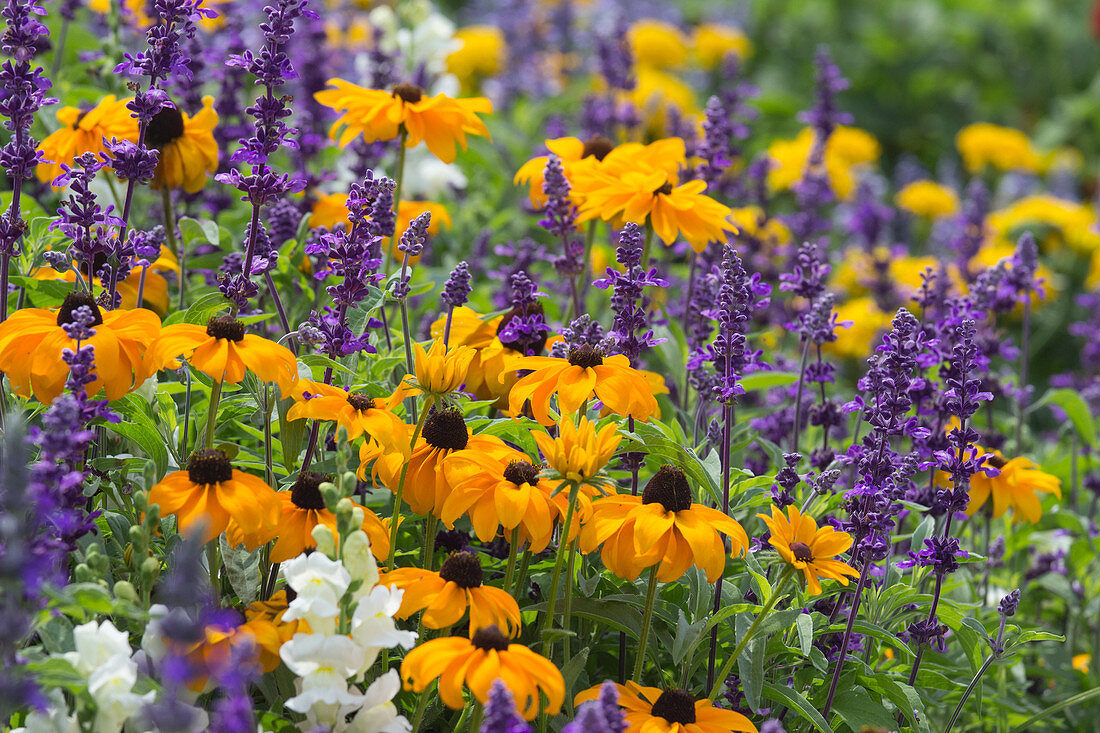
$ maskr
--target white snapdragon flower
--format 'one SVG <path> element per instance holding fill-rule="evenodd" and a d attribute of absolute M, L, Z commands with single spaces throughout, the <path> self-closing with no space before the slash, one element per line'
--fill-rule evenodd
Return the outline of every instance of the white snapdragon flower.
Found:
<path fill-rule="evenodd" d="M 343 544 L 343 563 L 353 580 L 362 580 L 362 585 L 357 594 L 360 598 L 380 580 L 376 562 L 372 553 L 369 540 L 365 532 L 360 529 L 349 534 Z"/>
<path fill-rule="evenodd" d="M 289 586 L 297 593 L 297 597 L 292 601 L 284 615 L 284 620 L 306 620 L 312 627 L 315 621 L 332 620 L 339 615 L 339 602 L 350 585 L 351 577 L 347 570 L 338 562 L 332 560 L 318 551 L 308 555 L 301 555 L 282 564 L 282 571 Z"/>
<path fill-rule="evenodd" d="M 403 184 L 403 198 L 437 201 L 449 195 L 452 189 L 464 190 L 469 181 L 458 165 L 444 163 L 427 150 L 426 146 L 420 145 L 407 151 L 405 174 Z"/>
<path fill-rule="evenodd" d="M 30 712 L 24 722 L 23 727 L 11 729 L 11 733 L 80 733 L 80 727 L 76 715 L 68 715 L 68 705 L 61 691 L 55 688 L 48 694 L 49 704 L 46 710 Z"/>
<path fill-rule="evenodd" d="M 77 671 L 86 677 L 109 660 L 121 656 L 128 660 L 132 653 L 127 634 L 117 629 L 109 619 L 99 623 L 93 621 L 77 626 L 73 633 L 76 651 L 66 653 L 62 656 L 72 664 Z"/>
<path fill-rule="evenodd" d="M 416 633 L 397 629 L 393 617 L 400 607 L 403 591 L 392 586 L 379 585 L 374 587 L 358 603 L 351 621 L 351 637 L 364 653 L 364 665 L 356 671 L 360 674 L 372 665 L 381 650 L 395 647 L 410 648 L 415 644 L 417 637 Z"/>
<path fill-rule="evenodd" d="M 137 665 L 126 655 L 119 655 L 108 660 L 91 673 L 88 683 L 88 690 L 96 704 L 95 733 L 118 733 L 127 719 L 139 710 L 142 705 L 153 701 L 155 693 L 151 691 L 142 696 L 132 692 L 137 679 Z"/>
<path fill-rule="evenodd" d="M 352 733 L 410 733 L 411 725 L 407 719 L 399 714 L 392 700 L 401 688 L 400 678 L 396 670 L 391 669 L 372 683 L 365 692 L 362 705 L 346 729 Z"/>
<path fill-rule="evenodd" d="M 280 648 L 280 656 L 289 669 L 298 677 L 298 695 L 286 701 L 286 708 L 306 715 L 317 722 L 333 725 L 362 704 L 364 695 L 349 689 L 347 681 L 362 666 L 363 650 L 347 636 L 298 633 Z"/>

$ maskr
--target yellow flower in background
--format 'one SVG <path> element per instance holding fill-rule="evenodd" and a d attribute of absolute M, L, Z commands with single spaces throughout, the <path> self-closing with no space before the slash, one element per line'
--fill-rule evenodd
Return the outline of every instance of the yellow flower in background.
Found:
<path fill-rule="evenodd" d="M 764 219 L 764 210 L 758 206 L 749 206 L 733 209 L 729 218 L 738 230 L 738 235 L 740 239 L 752 238 L 757 240 L 763 245 L 765 250 L 770 250 L 776 246 L 788 243 L 791 239 L 791 232 L 779 219 L 773 218 Z"/>
<path fill-rule="evenodd" d="M 611 141 L 601 136 L 596 136 L 585 142 L 573 137 L 567 137 L 545 140 L 546 148 L 560 159 L 567 179 L 572 183 L 581 165 L 592 165 L 602 161 L 616 148 Z M 528 185 L 531 204 L 540 208 L 545 202 L 546 196 L 543 191 L 544 175 L 549 156 L 538 156 L 529 160 L 520 167 L 514 177 L 513 182 L 515 186 Z"/>
<path fill-rule="evenodd" d="M 495 76 L 501 69 L 506 58 L 506 45 L 502 31 L 498 27 L 487 25 L 474 25 L 459 29 L 454 35 L 454 40 L 462 42 L 462 47 L 448 55 L 446 60 L 448 71 L 456 76 L 466 86 L 474 86 L 479 78 Z"/>
<path fill-rule="evenodd" d="M 72 166 L 77 157 L 87 152 L 98 153 L 107 153 L 103 138 L 138 141 L 138 123 L 126 106 L 134 97 L 117 99 L 112 95 L 108 95 L 90 109 L 86 110 L 70 106 L 63 107 L 56 114 L 60 128 L 43 139 L 38 148 L 48 162 L 38 163 L 35 174 L 40 182 L 49 183 L 62 174 L 61 163 Z"/>
<path fill-rule="evenodd" d="M 868 296 L 851 298 L 837 306 L 838 322 L 849 322 L 848 328 L 839 328 L 834 332 L 837 337 L 836 341 L 823 345 L 824 350 L 842 357 L 853 359 L 863 359 L 869 353 L 876 338 L 891 325 L 891 316 L 880 309 L 874 299 Z"/>
<path fill-rule="evenodd" d="M 685 117 L 698 111 L 694 89 L 681 79 L 663 70 L 646 66 L 639 66 L 636 73 L 636 86 L 626 97 L 641 111 L 647 130 L 655 136 L 664 134 L 669 106 L 676 106 Z"/>
<path fill-rule="evenodd" d="M 757 514 L 767 525 L 771 533 L 770 542 L 785 562 L 803 573 L 810 593 L 816 595 L 822 592 L 819 578 L 837 579 L 844 585 L 848 585 L 848 577 L 859 578 L 859 572 L 845 562 L 835 559 L 836 556 L 848 550 L 853 543 L 853 537 L 830 526 L 819 528 L 813 517 L 803 514 L 793 505 L 787 507 L 786 515 L 774 504 L 771 508 L 771 515 Z"/>
<path fill-rule="evenodd" d="M 933 255 L 913 256 L 905 255 L 884 246 L 878 246 L 870 253 L 860 250 L 848 251 L 837 267 L 833 282 L 837 288 L 852 296 L 862 295 L 881 289 L 879 284 L 883 279 L 892 284 L 894 290 L 904 298 L 916 292 L 922 284 L 922 273 L 930 267 L 938 275 L 942 274 L 942 262 Z M 948 276 L 957 283 L 957 275 L 952 271 Z"/>
<path fill-rule="evenodd" d="M 999 470 L 998 476 L 989 476 L 980 471 L 972 476 L 969 490 L 970 500 L 966 513 L 971 517 L 992 499 L 990 510 L 994 518 L 999 518 L 1011 507 L 1015 521 L 1023 519 L 1033 524 L 1039 521 L 1042 511 L 1040 494 L 1051 494 L 1061 498 L 1061 481 L 1056 477 L 1042 471 L 1028 459 L 1020 456 L 1008 459 L 999 451 L 992 451 L 982 465 Z M 987 450 L 976 445 L 979 454 Z"/>
<path fill-rule="evenodd" d="M 1087 653 L 1073 655 L 1071 662 L 1073 669 L 1084 674 L 1088 674 L 1091 660 L 1091 655 Z"/>
<path fill-rule="evenodd" d="M 1040 168 L 1042 161 L 1028 137 L 1022 131 L 989 123 L 974 123 L 959 131 L 956 137 L 956 146 L 968 171 L 976 173 L 989 166 L 1001 171 L 1017 170 L 1036 171 Z"/>
<path fill-rule="evenodd" d="M 951 215 L 957 212 L 959 205 L 958 196 L 953 190 L 943 185 L 930 180 L 920 180 L 911 183 L 902 188 L 894 197 L 895 204 L 899 207 L 914 214 L 931 219 L 936 219 Z"/>
<path fill-rule="evenodd" d="M 368 142 L 398 138 L 403 129 L 408 135 L 404 147 L 414 147 L 423 141 L 431 153 L 445 163 L 454 162 L 458 148 L 467 149 L 467 135 L 489 137 L 489 132 L 479 115 L 491 113 L 493 104 L 485 97 L 453 98 L 441 93 L 429 98 L 420 87 L 405 83 L 397 85 L 392 92 L 362 87 L 334 77 L 326 83 L 336 88 L 316 92 L 314 97 L 321 104 L 342 113 L 330 130 L 330 136 L 343 148 L 360 134 Z"/>
<path fill-rule="evenodd" d="M 1100 286 L 1100 249 L 1097 249 L 1092 255 L 1088 272 L 1086 276 L 1085 286 L 1090 289 Z"/>
<path fill-rule="evenodd" d="M 1097 231 L 1097 218 L 1093 207 L 1047 194 L 1039 194 L 1022 198 L 1003 208 L 992 212 L 987 218 L 992 238 L 1014 246 L 1020 229 L 1027 227 L 1048 227 L 1050 232 L 1036 231 L 1037 241 L 1043 249 L 1052 249 L 1063 243 L 1079 252 L 1088 253 L 1100 250 L 1100 235 Z"/>
<path fill-rule="evenodd" d="M 732 54 L 742 60 L 752 53 L 752 43 L 739 28 L 721 24 L 705 23 L 695 27 L 692 34 L 692 44 L 694 56 L 701 66 L 706 69 L 716 69 L 728 55 Z"/>
<path fill-rule="evenodd" d="M 164 187 L 183 190 L 188 193 L 196 193 L 204 187 L 208 176 L 216 171 L 218 163 L 218 145 L 212 133 L 218 121 L 218 116 L 213 107 L 213 96 L 204 96 L 203 108 L 193 116 L 176 108 L 164 107 L 154 116 L 147 129 L 145 141 L 146 145 L 159 151 L 160 157 L 151 187 L 157 189 Z"/>
<path fill-rule="evenodd" d="M 984 244 L 971 260 L 969 266 L 970 272 L 978 272 L 993 266 L 1002 261 L 1011 269 L 1013 256 L 1017 247 L 1007 242 L 997 242 Z M 1040 260 L 1035 275 L 1036 279 L 1042 279 L 1042 298 L 1039 291 L 1032 290 L 1030 297 L 1032 307 L 1036 307 L 1046 302 L 1050 302 L 1056 299 L 1059 292 L 1058 283 L 1060 278 Z M 1022 306 L 1018 303 L 1015 310 L 1022 310 Z"/>
<path fill-rule="evenodd" d="M 397 248 L 402 234 L 407 230 L 412 220 L 421 214 L 426 212 L 430 214 L 430 220 L 427 230 L 428 236 L 436 236 L 443 228 L 452 229 L 452 219 L 445 205 L 429 201 L 409 200 L 403 200 L 398 203 L 397 217 L 395 230 L 396 234 L 392 243 L 391 254 L 399 263 L 405 255 Z M 420 254 L 409 259 L 410 264 L 415 264 L 419 262 Z"/>
<path fill-rule="evenodd" d="M 596 424 L 584 417 L 576 424 L 569 416 L 561 421 L 556 439 L 541 431 L 531 432 L 548 466 L 562 478 L 568 480 L 590 483 L 610 460 L 622 439 L 614 423 L 609 423 L 597 431 Z"/>
<path fill-rule="evenodd" d="M 123 0 L 120 7 L 122 19 L 135 27 L 144 29 L 155 22 L 145 13 L 146 3 L 142 0 Z M 113 0 L 89 0 L 88 7 L 95 12 L 104 15 L 110 14 Z"/>
<path fill-rule="evenodd" d="M 628 31 L 627 36 L 639 67 L 648 67 L 658 69 L 680 66 L 687 60 L 688 50 L 687 42 L 680 30 L 671 24 L 651 18 L 645 18 L 634 23 Z"/>
<path fill-rule="evenodd" d="M 877 160 L 881 152 L 878 142 L 872 135 L 858 128 L 838 126 L 827 142 L 825 154 L 825 168 L 832 188 L 839 198 L 848 200 L 854 192 L 856 183 L 855 170 L 859 166 L 872 163 Z M 772 190 L 779 191 L 788 189 L 803 176 L 814 139 L 814 129 L 806 127 L 792 140 L 774 140 L 768 148 L 768 155 L 777 163 L 768 173 L 768 185 Z"/>

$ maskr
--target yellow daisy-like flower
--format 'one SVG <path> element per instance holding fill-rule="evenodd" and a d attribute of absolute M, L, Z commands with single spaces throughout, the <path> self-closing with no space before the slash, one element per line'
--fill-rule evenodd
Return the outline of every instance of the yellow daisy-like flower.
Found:
<path fill-rule="evenodd" d="M 218 147 L 213 132 L 219 118 L 213 107 L 213 97 L 206 95 L 203 99 L 203 108 L 193 116 L 176 108 L 164 107 L 154 116 L 146 132 L 145 145 L 160 150 L 160 157 L 151 187 L 157 189 L 164 187 L 183 190 L 188 193 L 196 193 L 204 187 L 208 176 L 216 171 L 218 164 Z"/>
<path fill-rule="evenodd" d="M 638 733 L 758 733 L 756 726 L 741 713 L 714 707 L 708 698 L 697 699 L 687 691 L 680 689 L 665 689 L 641 686 L 631 680 L 624 685 L 616 684 L 619 693 L 618 704 L 623 710 L 628 729 Z M 600 687 L 595 686 L 578 694 L 574 701 L 574 706 L 598 698 Z"/>
<path fill-rule="evenodd" d="M 748 546 L 748 537 L 739 523 L 719 511 L 694 502 L 686 474 L 677 467 L 664 464 L 647 484 L 641 496 L 615 495 L 595 501 L 592 506 L 592 516 L 580 532 L 580 549 L 587 554 L 603 544 L 601 557 L 606 567 L 621 578 L 634 581 L 644 569 L 657 565 L 657 579 L 664 583 L 677 580 L 693 565 L 705 571 L 709 583 L 715 583 L 725 567 L 725 551 L 721 534 L 730 537 L 733 556 L 742 555 Z"/>
<path fill-rule="evenodd" d="M 210 318 L 206 327 L 192 324 L 174 324 L 163 329 L 160 336 L 150 350 L 149 359 L 153 371 L 178 367 L 178 357 L 184 356 L 191 365 L 216 381 L 235 385 L 243 380 L 247 368 L 263 381 L 276 383 L 283 394 L 288 394 L 298 378 L 296 356 L 285 347 L 262 337 L 245 333 L 243 324 L 230 316 L 215 316 Z"/>
<path fill-rule="evenodd" d="M 392 585 L 404 591 L 401 604 L 396 617 L 402 620 L 423 609 L 422 621 L 425 627 L 435 629 L 448 628 L 457 623 L 469 612 L 470 633 L 488 626 L 500 627 L 508 636 L 514 637 L 519 634 L 521 623 L 520 610 L 513 596 L 498 588 L 483 585 L 483 572 L 478 556 L 470 552 L 458 552 L 445 559 L 438 572 L 414 568 L 400 568 L 384 574 L 379 578 L 378 585 Z"/>
<path fill-rule="evenodd" d="M 313 529 L 320 524 L 328 526 L 338 538 L 336 515 L 326 508 L 319 486 L 330 478 L 314 472 L 307 471 L 300 474 L 290 490 L 276 492 L 281 514 L 270 539 L 276 539 L 269 555 L 271 562 L 282 562 L 298 556 L 307 550 L 317 546 L 312 534 Z M 352 503 L 365 514 L 361 528 L 368 536 L 371 552 L 377 560 L 384 561 L 389 555 L 389 533 L 387 525 L 368 509 L 354 502 Z M 236 544 L 233 537 L 229 537 L 231 544 Z"/>
<path fill-rule="evenodd" d="M 489 435 L 471 435 L 461 412 L 456 408 L 436 409 L 426 418 L 422 432 L 410 456 L 406 460 L 397 451 L 389 451 L 390 460 L 376 460 L 379 456 L 370 450 L 361 452 L 361 460 L 375 459 L 373 471 L 384 486 L 396 491 L 400 480 L 400 473 L 407 465 L 403 498 L 415 514 L 441 516 L 445 500 L 453 492 L 444 467 L 450 457 L 466 452 L 472 454 L 493 455 L 510 450 L 499 438 Z"/>
<path fill-rule="evenodd" d="M 432 639 L 416 646 L 402 660 L 401 671 L 405 689 L 421 694 L 433 680 L 439 679 L 439 698 L 449 707 L 457 710 L 466 706 L 462 688 L 466 687 L 481 704 L 487 703 L 490 686 L 497 679 L 501 679 L 514 696 L 518 712 L 526 720 L 533 720 L 541 709 L 551 715 L 556 714 L 564 701 L 565 689 L 563 674 L 553 663 L 522 645 L 513 643 L 494 625 L 477 630 L 470 638 L 452 637 Z M 542 704 L 540 695 L 546 695 L 546 705 Z"/>
<path fill-rule="evenodd" d="M 563 491 L 553 497 L 554 484 L 540 475 L 540 468 L 532 463 L 525 454 L 507 448 L 493 455 L 464 451 L 448 458 L 443 469 L 452 490 L 443 503 L 441 519 L 451 529 L 459 517 L 467 514 L 476 535 L 483 542 L 490 542 L 497 536 L 499 528 L 503 528 L 506 536 L 514 530 L 519 529 L 519 542 L 530 542 L 532 552 L 540 552 L 548 546 L 557 519 L 565 515 L 567 498 Z"/>
<path fill-rule="evenodd" d="M 61 163 L 72 166 L 76 158 L 87 152 L 98 154 L 108 152 L 104 144 L 104 138 L 136 141 L 138 137 L 138 123 L 126 106 L 134 97 L 118 99 L 109 94 L 89 110 L 68 106 L 61 108 L 56 114 L 60 128 L 42 140 L 38 148 L 47 162 L 38 163 L 35 174 L 40 182 L 49 183 L 62 174 Z"/>
<path fill-rule="evenodd" d="M 268 601 L 256 601 L 248 605 L 244 610 L 246 621 L 240 628 L 252 635 L 258 648 L 258 661 L 265 674 L 274 671 L 281 663 L 279 652 L 281 646 L 292 638 L 295 633 L 309 633 L 309 625 L 301 620 L 283 621 L 283 615 L 288 607 L 287 591 L 283 589 L 273 594 Z"/>
<path fill-rule="evenodd" d="M 1024 519 L 1033 524 L 1039 521 L 1042 511 L 1040 495 L 1049 493 L 1061 498 L 1061 481 L 1056 477 L 1042 471 L 1030 460 L 1021 456 L 1008 459 L 999 451 L 992 451 L 982 464 L 1000 471 L 996 476 L 990 476 L 980 470 L 972 476 L 969 489 L 970 499 L 966 512 L 971 517 L 992 499 L 990 510 L 995 518 L 1001 517 L 1010 507 L 1013 511 L 1015 520 Z M 980 454 L 988 450 L 976 446 Z"/>
<path fill-rule="evenodd" d="M 263 480 L 233 468 L 225 454 L 218 450 L 202 450 L 191 455 L 186 470 L 170 473 L 149 492 L 149 503 L 159 505 L 162 515 L 176 514 L 181 532 L 192 532 L 201 526 L 203 531 L 201 541 L 205 543 L 225 532 L 232 518 L 241 528 L 247 549 L 251 550 L 261 544 L 263 536 L 270 538 L 278 523 L 280 511 L 276 494 Z"/>
<path fill-rule="evenodd" d="M 634 90 L 623 94 L 642 114 L 646 130 L 651 136 L 658 137 L 666 133 L 670 107 L 674 107 L 682 116 L 690 116 L 698 111 L 694 88 L 680 78 L 664 70 L 646 65 L 637 65 Z"/>
<path fill-rule="evenodd" d="M 427 97 L 422 89 L 412 84 L 399 84 L 390 92 L 362 87 L 334 77 L 327 82 L 336 88 L 317 92 L 314 96 L 319 103 L 342 113 L 330 130 L 330 135 L 343 148 L 360 134 L 366 142 L 395 139 L 403 132 L 407 132 L 406 147 L 414 147 L 423 141 L 434 155 L 446 164 L 456 159 L 456 146 L 467 149 L 467 134 L 489 137 L 488 129 L 478 115 L 492 112 L 492 104 L 487 98 L 481 97 L 454 99 L 443 94 Z M 342 126 L 343 130 L 339 137 L 335 134 Z"/>
<path fill-rule="evenodd" d="M 613 413 L 645 422 L 660 413 L 651 381 L 647 378 L 646 373 L 632 368 L 627 357 L 622 355 L 604 356 L 597 347 L 585 343 L 571 349 L 567 359 L 548 357 L 526 357 L 513 362 L 514 368 L 534 371 L 520 379 L 512 388 L 509 397 L 509 411 L 515 415 L 520 414 L 529 400 L 535 420 L 544 425 L 550 425 L 556 422 L 548 413 L 551 399 L 556 393 L 560 415 L 572 415 L 591 398 L 597 398 Z"/>
<path fill-rule="evenodd" d="M 702 67 L 708 69 L 716 69 L 731 54 L 742 60 L 752 53 L 752 43 L 739 28 L 720 24 L 705 23 L 695 27 L 692 36 L 692 44 L 694 55 Z"/>
<path fill-rule="evenodd" d="M 349 440 L 356 440 L 366 432 L 389 450 L 409 453 L 409 430 L 402 418 L 392 412 L 411 391 L 407 386 L 401 385 L 387 398 L 373 398 L 358 392 L 351 392 L 322 382 L 300 379 L 290 394 L 296 401 L 287 414 L 288 419 L 334 420 L 338 426 L 346 430 Z"/>
<path fill-rule="evenodd" d="M 874 162 L 881 155 L 881 148 L 877 140 L 864 130 L 841 125 L 836 128 L 826 144 L 824 165 L 831 187 L 840 199 L 848 200 L 854 194 L 857 180 L 856 173 L 859 167 Z M 777 140 L 768 146 L 768 154 L 776 164 L 768 171 L 767 183 L 772 190 L 779 191 L 788 189 L 803 176 L 816 132 L 807 126 L 793 140 Z"/>
<path fill-rule="evenodd" d="M 665 68 L 682 65 L 687 59 L 688 49 L 686 41 L 680 30 L 671 24 L 651 18 L 646 18 L 636 22 L 629 28 L 627 36 L 639 65 L 657 68 Z"/>
<path fill-rule="evenodd" d="M 1037 171 L 1041 165 L 1041 158 L 1026 135 L 1018 130 L 989 123 L 974 123 L 960 130 L 956 137 L 956 145 L 966 167 L 969 172 L 978 172 L 988 165 L 1000 171 L 1018 170 Z"/>
<path fill-rule="evenodd" d="M 574 137 L 555 138 L 545 141 L 546 148 L 560 159 L 566 178 L 572 181 L 578 172 L 578 167 L 603 161 L 614 149 L 614 143 L 602 136 L 595 136 L 584 142 Z M 544 175 L 549 156 L 538 156 L 529 160 L 520 167 L 514 177 L 513 182 L 516 186 L 525 185 L 529 187 L 529 195 L 532 205 L 539 207 L 543 206 L 546 200 L 546 195 L 543 191 Z"/>
<path fill-rule="evenodd" d="M 109 400 L 118 399 L 143 383 L 155 371 L 148 366 L 147 354 L 161 330 L 160 319 L 151 311 L 142 309 L 101 311 L 90 294 L 82 291 L 68 294 L 58 310 L 30 308 L 17 311 L 0 325 L 0 370 L 8 376 L 13 390 L 22 397 L 33 396 L 44 404 L 51 403 L 64 389 L 71 368 L 62 358 L 63 350 L 76 348 L 76 343 L 61 326 L 73 323 L 72 312 L 84 305 L 93 311 L 95 335 L 81 343 L 95 348 L 95 378 L 87 387 L 87 392 L 93 396 L 102 389 Z"/>
<path fill-rule="evenodd" d="M 959 205 L 958 197 L 953 190 L 941 184 L 928 180 L 920 180 L 911 183 L 902 188 L 895 196 L 895 203 L 901 208 L 914 214 L 931 219 L 935 219 L 949 216 L 957 212 Z"/>
<path fill-rule="evenodd" d="M 1038 194 L 1018 199 L 1004 208 L 991 212 L 986 221 L 990 232 L 996 243 L 1009 246 L 1014 248 L 1021 229 L 1029 227 L 1040 227 L 1038 243 L 1045 250 L 1054 249 L 1064 244 L 1081 253 L 1087 254 L 1100 251 L 1100 233 L 1097 228 L 1097 216 L 1092 205 L 1059 198 L 1046 194 Z"/>
<path fill-rule="evenodd" d="M 435 340 L 427 352 L 420 343 L 413 344 L 414 358 L 415 386 L 422 392 L 442 397 L 458 389 L 466 380 L 468 371 L 475 354 L 472 348 L 460 345 L 448 348 L 441 338 Z"/>
<path fill-rule="evenodd" d="M 859 572 L 848 564 L 833 558 L 849 549 L 853 543 L 851 536 L 832 527 L 819 527 L 813 518 L 803 514 L 794 506 L 788 506 L 786 517 L 778 507 L 772 506 L 772 515 L 758 514 L 759 518 L 763 519 L 772 534 L 769 541 L 785 562 L 803 573 L 810 592 L 815 595 L 822 593 L 819 577 L 835 579 L 848 586 L 848 577 L 859 578 Z"/>
<path fill-rule="evenodd" d="M 532 434 L 549 467 L 565 480 L 592 483 L 613 455 L 622 438 L 614 423 L 609 423 L 597 431 L 596 425 L 585 417 L 575 424 L 570 416 L 559 424 L 558 436 L 554 439 L 544 432 L 536 431 Z"/>
<path fill-rule="evenodd" d="M 707 187 L 705 181 L 695 180 L 677 185 L 674 176 L 665 171 L 638 165 L 618 176 L 599 173 L 583 189 L 584 200 L 579 210 L 578 223 L 598 218 L 606 221 L 617 220 L 632 222 L 641 225 L 648 223 L 665 244 L 670 245 L 681 235 L 696 251 L 701 252 L 710 241 L 724 241 L 728 233 L 735 232 L 735 227 L 728 221 L 732 209 L 703 194 Z"/>
<path fill-rule="evenodd" d="M 494 76 L 500 71 L 505 61 L 507 48 L 503 33 L 499 28 L 489 25 L 473 25 L 461 28 L 455 32 L 454 39 L 462 43 L 462 47 L 447 56 L 446 61 L 448 71 L 456 76 L 466 88 L 473 88 L 481 78 Z"/>

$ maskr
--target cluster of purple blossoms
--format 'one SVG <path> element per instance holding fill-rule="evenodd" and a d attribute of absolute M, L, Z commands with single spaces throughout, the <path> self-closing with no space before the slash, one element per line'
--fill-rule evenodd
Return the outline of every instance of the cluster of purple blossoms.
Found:
<path fill-rule="evenodd" d="M 716 401 L 722 404 L 732 404 L 738 396 L 745 393 L 739 380 L 750 366 L 761 367 L 760 352 L 747 349 L 747 325 L 754 310 L 768 306 L 771 286 L 763 282 L 758 273 L 750 277 L 744 268 L 741 260 L 730 244 L 726 242 L 721 271 L 721 283 L 716 310 L 710 315 L 718 322 L 718 329 L 715 339 L 707 349 L 707 356 L 718 376 L 718 382 L 713 389 L 713 395 Z"/>
<path fill-rule="evenodd" d="M 122 220 L 113 214 L 114 206 L 102 209 L 91 187 L 97 172 L 107 166 L 106 162 L 92 153 L 84 153 L 76 159 L 74 168 L 62 162 L 61 167 L 64 172 L 53 183 L 58 186 L 67 186 L 68 194 L 62 201 L 58 209 L 59 218 L 51 224 L 51 228 L 60 230 L 70 241 L 68 256 L 79 263 L 82 274 L 88 278 L 87 288 L 91 291 L 91 279 L 96 273 L 98 264 L 104 262 L 109 255 L 117 257 L 115 244 L 117 240 L 110 228 L 123 225 Z"/>
<path fill-rule="evenodd" d="M 953 232 L 948 241 L 948 248 L 955 253 L 960 272 L 968 283 L 973 282 L 976 276 L 971 264 L 985 239 L 985 219 L 989 211 L 989 194 L 981 178 L 976 177 L 967 186 L 959 212 L 955 218 Z"/>
<path fill-rule="evenodd" d="M 610 303 L 615 314 L 609 334 L 609 345 L 611 349 L 626 356 L 634 363 L 644 350 L 665 341 L 655 337 L 651 329 L 647 330 L 646 300 L 642 298 L 645 287 L 668 287 L 668 281 L 659 277 L 656 267 L 642 268 L 643 240 L 642 232 L 636 224 L 627 223 L 620 234 L 619 245 L 616 250 L 616 260 L 622 267 L 622 271 L 607 267 L 607 276 L 592 283 L 600 289 L 614 288 Z"/>
<path fill-rule="evenodd" d="M 858 479 L 846 495 L 848 518 L 842 528 L 854 537 L 852 555 L 868 565 L 887 556 L 897 508 L 895 501 L 903 495 L 903 486 L 911 476 L 904 476 L 905 463 L 894 450 L 891 443 L 896 437 L 923 438 L 929 431 L 919 425 L 916 417 L 908 415 L 912 407 L 911 390 L 924 382 L 917 374 L 918 357 L 927 349 L 925 335 L 916 319 L 906 309 L 899 309 L 892 322 L 892 328 L 869 361 L 868 371 L 857 385 L 869 399 L 856 398 L 852 405 L 863 409 L 863 419 L 872 427 L 861 443 L 850 447 L 848 456 L 857 462 Z"/>
<path fill-rule="evenodd" d="M 562 239 L 563 253 L 554 259 L 554 265 L 557 272 L 571 281 L 571 287 L 576 297 L 577 291 L 576 276 L 584 270 L 583 259 L 584 251 L 583 246 L 573 235 L 576 229 L 577 209 L 570 197 L 571 186 L 564 173 L 562 162 L 557 155 L 550 153 L 546 165 L 542 189 L 546 197 L 543 218 L 537 223 L 551 234 Z M 579 312 L 579 303 L 575 297 L 575 310 Z"/>
<path fill-rule="evenodd" d="M 357 308 L 382 278 L 378 271 L 382 263 L 380 244 L 384 236 L 375 232 L 378 219 L 384 219 L 392 206 L 394 182 L 390 179 L 370 176 L 362 182 L 350 185 L 346 204 L 350 227 L 338 226 L 334 231 L 322 233 L 306 245 L 305 251 L 326 265 L 314 275 L 319 281 L 335 276 L 339 281 L 326 287 L 326 292 L 332 297 L 335 308 L 327 307 L 322 313 L 312 312 L 309 324 L 325 335 L 324 351 L 335 358 L 361 351 L 374 352 L 368 341 L 368 330 L 381 324 L 369 318 L 362 335 L 357 335 L 348 327 L 347 316 L 350 310 Z"/>
<path fill-rule="evenodd" d="M 409 266 L 411 259 L 420 256 L 427 240 L 431 217 L 430 212 L 425 211 L 413 219 L 406 230 L 402 234 L 397 245 L 398 251 L 403 252 L 403 260 L 399 277 L 393 284 L 392 295 L 399 300 L 404 300 L 410 292 L 410 279 Z"/>
<path fill-rule="evenodd" d="M 871 253 L 889 230 L 889 226 L 894 216 L 894 209 L 880 200 L 880 194 L 872 179 L 867 178 L 860 181 L 856 189 L 855 199 L 848 213 L 846 221 L 846 228 L 862 245 L 866 252 Z"/>
<path fill-rule="evenodd" d="M 543 307 L 537 300 L 547 295 L 538 290 L 538 285 L 523 271 L 512 274 L 510 281 L 512 292 L 512 308 L 501 321 L 497 331 L 497 337 L 505 347 L 526 355 L 534 355 L 542 353 L 551 330 L 545 319 Z"/>
<path fill-rule="evenodd" d="M 263 254 L 258 246 L 261 209 L 290 193 L 302 190 L 305 180 L 276 172 L 266 164 L 271 155 L 281 147 L 296 149 L 298 145 L 296 139 L 297 131 L 286 124 L 286 120 L 292 113 L 288 98 L 278 94 L 278 90 L 297 75 L 287 51 L 287 46 L 294 31 L 294 20 L 300 17 L 315 18 L 316 14 L 306 8 L 307 0 L 279 0 L 263 9 L 268 19 L 260 25 L 265 42 L 257 55 L 248 50 L 227 60 L 226 64 L 249 70 L 264 91 L 245 112 L 255 119 L 253 134 L 240 140 L 240 146 L 229 159 L 232 164 L 249 163 L 253 168 L 247 176 L 236 167 L 217 175 L 215 180 L 237 188 L 252 207 L 252 216 L 245 247 L 241 273 L 222 283 L 222 292 L 240 308 L 259 291 L 252 282 L 254 258 Z"/>

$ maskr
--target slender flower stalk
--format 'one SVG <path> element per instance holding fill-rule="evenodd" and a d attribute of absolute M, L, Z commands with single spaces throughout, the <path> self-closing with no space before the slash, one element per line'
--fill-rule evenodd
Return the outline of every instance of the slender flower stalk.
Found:
<path fill-rule="evenodd" d="M 657 588 L 657 565 L 653 565 L 650 569 L 641 627 L 632 678 L 636 682 L 641 680 L 644 663 L 647 652 L 649 632 L 651 627 Z"/>
<path fill-rule="evenodd" d="M 949 733 L 957 721 L 970 695 L 977 686 L 992 663 L 1004 655 L 1003 641 L 1007 618 L 1015 614 L 1021 595 L 1020 590 L 1016 589 L 1002 599 L 998 609 L 1001 616 L 999 628 L 996 639 L 991 641 L 992 650 L 974 676 L 957 704 L 945 728 L 945 733 Z"/>

